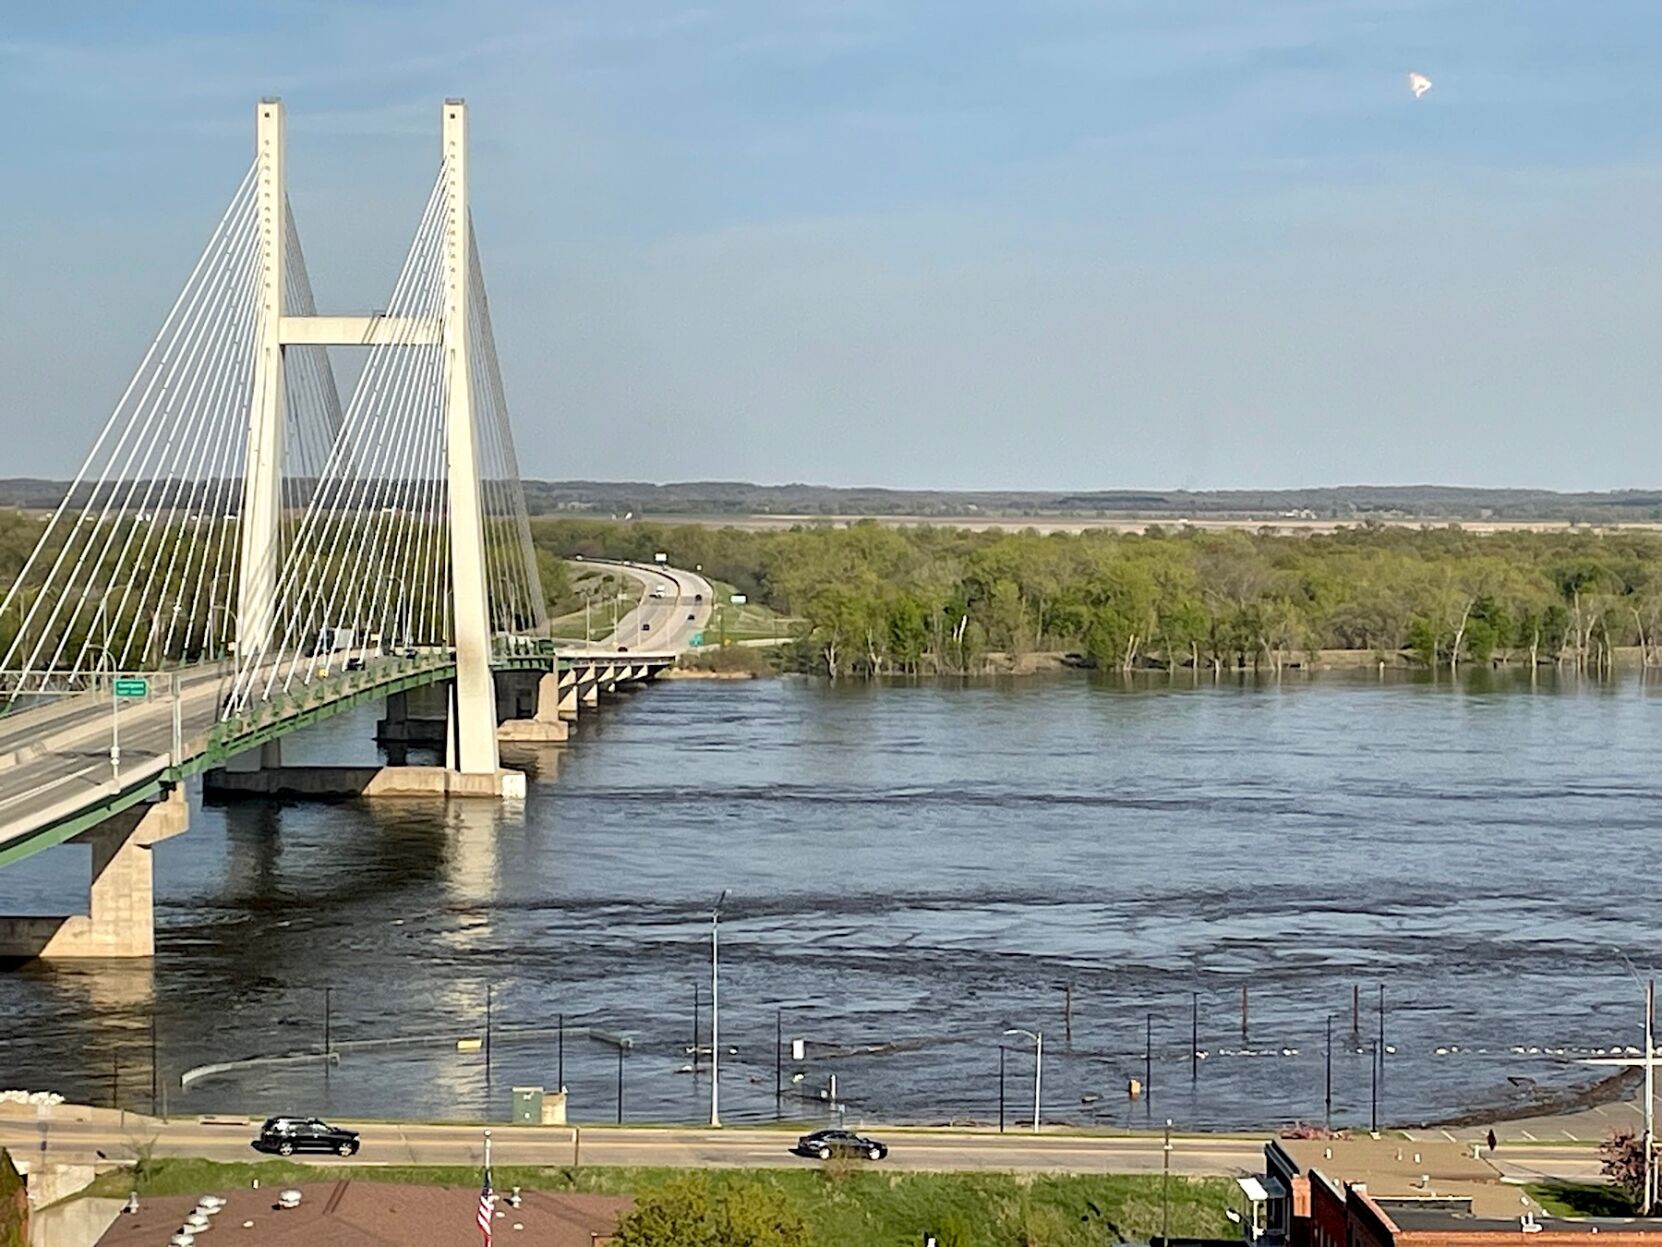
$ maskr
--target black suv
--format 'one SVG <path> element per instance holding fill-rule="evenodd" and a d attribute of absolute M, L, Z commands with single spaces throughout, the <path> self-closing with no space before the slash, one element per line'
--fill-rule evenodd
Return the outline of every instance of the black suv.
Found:
<path fill-rule="evenodd" d="M 264 1122 L 253 1146 L 258 1150 L 287 1156 L 299 1151 L 334 1152 L 344 1157 L 356 1154 L 361 1146 L 358 1132 L 331 1126 L 321 1120 L 295 1117 L 272 1117 Z"/>
<path fill-rule="evenodd" d="M 889 1150 L 884 1143 L 841 1129 L 825 1129 L 801 1136 L 793 1150 L 799 1154 L 825 1160 L 837 1156 L 861 1156 L 874 1161 L 886 1157 Z"/>

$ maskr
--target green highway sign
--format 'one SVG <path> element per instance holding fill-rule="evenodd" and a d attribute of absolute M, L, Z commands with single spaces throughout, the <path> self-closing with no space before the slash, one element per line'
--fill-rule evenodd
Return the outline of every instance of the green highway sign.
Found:
<path fill-rule="evenodd" d="M 143 698 L 149 695 L 149 684 L 147 679 L 139 678 L 117 678 L 114 683 L 114 692 L 116 696 L 126 698 Z"/>

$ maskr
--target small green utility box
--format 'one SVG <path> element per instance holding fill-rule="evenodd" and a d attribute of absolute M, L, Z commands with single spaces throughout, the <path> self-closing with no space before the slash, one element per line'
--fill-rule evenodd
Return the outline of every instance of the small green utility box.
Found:
<path fill-rule="evenodd" d="M 512 1092 L 512 1122 L 521 1125 L 541 1125 L 543 1117 L 543 1103 L 545 1091 L 544 1087 L 513 1087 Z"/>

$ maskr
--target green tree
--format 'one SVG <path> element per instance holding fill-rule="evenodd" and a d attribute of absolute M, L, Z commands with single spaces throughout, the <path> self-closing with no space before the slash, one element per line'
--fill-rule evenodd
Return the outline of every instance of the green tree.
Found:
<path fill-rule="evenodd" d="M 708 1174 L 688 1174 L 638 1199 L 633 1209 L 620 1220 L 614 1240 L 621 1247 L 807 1247 L 810 1240 L 807 1225 L 791 1201 L 783 1193 L 750 1180 L 714 1181 Z"/>

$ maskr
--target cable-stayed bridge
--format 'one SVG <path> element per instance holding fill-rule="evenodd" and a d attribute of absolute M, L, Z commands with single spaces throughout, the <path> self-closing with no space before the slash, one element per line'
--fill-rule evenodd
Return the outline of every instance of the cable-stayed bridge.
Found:
<path fill-rule="evenodd" d="M 590 648 L 562 655 L 551 642 L 469 202 L 466 103 L 444 102 L 437 173 L 385 308 L 370 315 L 321 315 L 315 305 L 298 227 L 286 195 L 283 104 L 271 98 L 256 105 L 255 155 L 127 388 L 0 606 L 0 867 L 70 839 L 93 846 L 91 914 L 66 920 L 0 918 L 0 956 L 148 955 L 152 950 L 149 845 L 184 828 L 183 779 L 199 772 L 224 792 L 510 797 L 524 794 L 524 775 L 501 768 L 498 740 L 564 740 L 566 719 L 605 688 L 650 677 L 672 662 L 681 616 L 654 654 Z M 282 737 L 369 701 L 386 704 L 379 735 L 392 748 L 431 746 L 443 765 L 357 769 L 283 767 Z M 363 370 L 343 403 L 329 350 L 361 347 Z"/>

